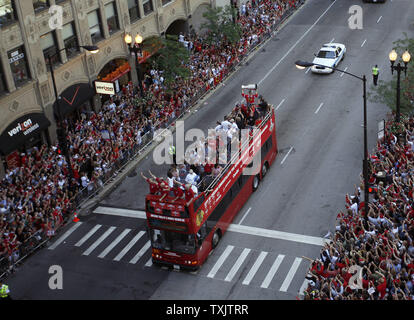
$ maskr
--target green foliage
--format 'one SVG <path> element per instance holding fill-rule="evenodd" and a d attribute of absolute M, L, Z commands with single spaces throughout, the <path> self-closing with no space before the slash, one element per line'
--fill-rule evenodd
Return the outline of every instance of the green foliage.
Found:
<path fill-rule="evenodd" d="M 187 66 L 190 58 L 189 52 L 178 40 L 178 36 L 174 35 L 166 35 L 165 38 L 161 37 L 154 37 L 147 45 L 153 48 L 157 48 L 156 54 L 151 56 L 149 60 L 152 65 L 157 69 L 163 71 L 164 82 L 168 91 L 177 78 L 188 79 L 191 74 L 191 72 Z"/>
<path fill-rule="evenodd" d="M 237 13 L 236 9 L 226 4 L 223 11 L 223 7 L 217 7 L 215 8 L 209 7 L 206 12 L 203 13 L 203 17 L 208 21 L 201 23 L 201 29 L 207 31 L 206 39 L 207 43 L 212 44 L 218 44 L 224 41 L 233 44 L 237 43 L 240 39 L 241 35 L 241 29 L 239 24 L 235 23 L 234 20 Z"/>
<path fill-rule="evenodd" d="M 397 83 L 397 74 L 394 70 L 393 80 L 389 81 L 383 81 L 379 80 L 377 86 L 371 86 L 372 91 L 368 93 L 368 97 L 371 102 L 378 103 L 382 103 L 386 105 L 394 112 L 396 111 Z M 400 109 L 401 115 L 407 114 L 412 114 L 414 110 L 414 62 L 412 58 L 408 65 L 407 76 L 402 71 L 400 84 L 401 88 L 400 101 Z M 407 33 L 403 33 L 404 38 L 393 42 L 394 48 L 401 58 L 402 53 L 408 50 L 414 58 L 414 40 L 408 37 Z M 382 72 L 390 72 L 390 69 L 386 70 Z"/>

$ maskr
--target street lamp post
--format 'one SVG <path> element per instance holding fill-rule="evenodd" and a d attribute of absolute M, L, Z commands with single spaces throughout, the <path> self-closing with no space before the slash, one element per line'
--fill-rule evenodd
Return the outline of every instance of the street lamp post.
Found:
<path fill-rule="evenodd" d="M 411 57 L 408 51 L 405 51 L 402 56 L 402 59 L 404 63 L 402 66 L 400 62 L 395 66 L 394 64 L 398 57 L 397 51 L 393 50 L 389 53 L 389 57 L 391 64 L 391 72 L 397 71 L 397 86 L 396 107 L 396 117 L 395 121 L 400 123 L 400 85 L 401 73 L 403 70 L 406 76 L 407 68 L 408 70 L 407 65 L 409 62 Z"/>
<path fill-rule="evenodd" d="M 363 169 L 364 191 L 364 207 L 365 215 L 364 217 L 366 221 L 368 216 L 369 192 L 368 187 L 369 183 L 368 170 L 368 154 L 367 131 L 367 106 L 366 83 L 366 76 L 364 75 L 361 77 L 343 70 L 340 70 L 334 67 L 328 67 L 329 68 L 337 71 L 342 72 L 360 80 L 363 82 L 363 116 L 364 120 L 363 124 L 364 132 L 364 146 Z M 316 66 L 320 66 L 327 67 L 323 65 L 302 61 L 299 60 L 295 62 L 297 68 L 302 70 L 308 67 Z"/>
<path fill-rule="evenodd" d="M 142 83 L 141 66 L 138 57 L 142 54 L 142 50 L 141 45 L 143 41 L 143 39 L 141 35 L 137 34 L 135 37 L 134 41 L 136 42 L 132 43 L 132 37 L 130 34 L 126 34 L 124 38 L 125 43 L 128 45 L 129 51 L 135 55 L 135 62 L 137 75 L 138 79 L 138 83 L 140 90 L 141 97 L 145 96 L 144 95 L 144 92 Z"/>
<path fill-rule="evenodd" d="M 60 106 L 59 105 L 60 100 L 58 94 L 54 72 L 53 66 L 52 59 L 56 56 L 62 51 L 68 48 L 63 48 L 55 53 L 47 56 L 47 62 L 50 69 L 55 98 L 56 103 L 55 116 L 57 116 L 57 135 L 59 146 L 63 154 L 68 165 L 69 175 L 69 187 L 72 188 L 72 180 L 74 176 L 72 167 L 71 165 L 69 149 L 68 149 L 66 137 L 66 131 L 64 127 L 63 127 L 61 123 L 63 119 Z M 99 52 L 99 48 L 96 46 L 77 46 L 78 49 L 83 48 L 91 53 L 95 53 Z"/>

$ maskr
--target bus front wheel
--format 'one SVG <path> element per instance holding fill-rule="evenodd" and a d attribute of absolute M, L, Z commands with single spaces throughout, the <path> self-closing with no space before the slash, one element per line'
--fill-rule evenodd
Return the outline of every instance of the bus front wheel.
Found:
<path fill-rule="evenodd" d="M 267 173 L 268 169 L 268 165 L 267 162 L 265 162 L 262 167 L 262 179 L 264 178 Z"/>
<path fill-rule="evenodd" d="M 218 230 L 216 230 L 213 235 L 212 242 L 212 248 L 214 249 L 218 244 L 220 240 L 220 231 Z"/>
<path fill-rule="evenodd" d="M 258 187 L 260 182 L 260 178 L 259 175 L 255 175 L 254 179 L 253 180 L 252 186 L 253 190 L 253 192 L 257 190 Z"/>

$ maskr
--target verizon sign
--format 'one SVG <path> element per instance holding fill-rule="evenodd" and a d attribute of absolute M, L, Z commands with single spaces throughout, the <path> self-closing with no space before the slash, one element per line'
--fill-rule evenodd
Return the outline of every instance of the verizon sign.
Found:
<path fill-rule="evenodd" d="M 115 94 L 115 90 L 114 83 L 110 82 L 95 81 L 95 87 L 96 93 L 101 94 L 106 94 L 113 95 Z"/>
<path fill-rule="evenodd" d="M 39 124 L 37 123 L 33 123 L 33 122 L 30 118 L 26 120 L 17 124 L 13 129 L 8 131 L 9 136 L 12 137 L 20 132 L 26 135 L 39 128 Z"/>
<path fill-rule="evenodd" d="M 41 137 L 40 133 L 44 130 L 50 125 L 50 121 L 47 119 L 43 113 L 31 113 L 20 117 L 14 121 L 10 123 L 4 131 L 0 135 L 0 153 L 4 155 L 9 155 L 13 151 L 24 145 L 26 141 L 30 140 L 31 142 L 36 141 L 40 141 Z"/>

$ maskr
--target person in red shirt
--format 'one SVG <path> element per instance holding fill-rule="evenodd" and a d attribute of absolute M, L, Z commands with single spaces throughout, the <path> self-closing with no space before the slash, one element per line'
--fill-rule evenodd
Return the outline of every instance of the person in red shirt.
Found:
<path fill-rule="evenodd" d="M 204 164 L 204 174 L 206 175 L 210 175 L 212 171 L 212 168 L 215 166 L 213 165 L 215 164 L 211 163 L 208 162 Z"/>
<path fill-rule="evenodd" d="M 160 187 L 159 184 L 156 180 L 152 178 L 147 178 L 141 171 L 141 176 L 146 180 L 149 185 L 149 190 L 150 194 L 156 194 L 160 191 Z"/>
<path fill-rule="evenodd" d="M 380 298 L 381 299 L 383 299 L 386 293 L 387 284 L 385 276 L 379 280 L 379 285 L 376 286 L 377 291 L 379 292 Z"/>
<path fill-rule="evenodd" d="M 176 197 L 172 200 L 175 201 L 178 199 L 182 199 L 184 195 L 184 191 L 181 186 L 177 185 L 175 185 L 173 189 L 173 191 L 175 196 Z"/>
<path fill-rule="evenodd" d="M 193 185 L 189 184 L 186 184 L 185 187 L 185 196 L 186 206 L 189 206 L 193 200 L 195 195 L 195 194 L 191 187 Z"/>
<path fill-rule="evenodd" d="M 171 189 L 167 183 L 163 182 L 161 182 L 159 186 L 160 186 L 160 188 L 161 196 L 160 201 L 164 199 L 166 197 L 168 197 L 171 191 Z"/>

